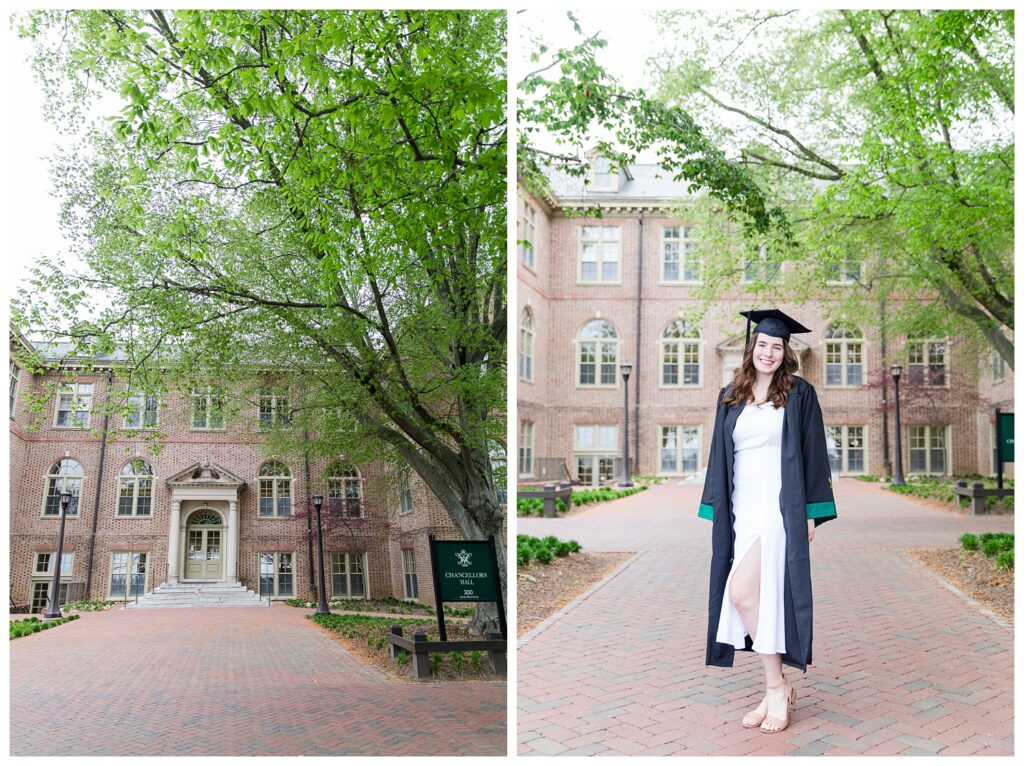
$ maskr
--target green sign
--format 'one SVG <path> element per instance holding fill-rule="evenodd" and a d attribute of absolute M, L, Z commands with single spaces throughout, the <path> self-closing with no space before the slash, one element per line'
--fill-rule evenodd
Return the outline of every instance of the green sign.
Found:
<path fill-rule="evenodd" d="M 498 602 L 498 574 L 494 565 L 490 543 L 485 541 L 435 541 L 436 567 L 438 582 L 436 586 L 441 602 Z"/>
<path fill-rule="evenodd" d="M 999 413 L 997 417 L 999 418 L 998 428 L 1000 457 L 1003 462 L 1014 462 L 1014 413 Z"/>

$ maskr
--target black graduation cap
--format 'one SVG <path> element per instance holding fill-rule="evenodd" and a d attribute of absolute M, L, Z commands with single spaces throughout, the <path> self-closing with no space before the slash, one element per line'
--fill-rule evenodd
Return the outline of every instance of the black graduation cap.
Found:
<path fill-rule="evenodd" d="M 741 316 L 747 317 L 746 336 L 746 344 L 749 344 L 751 333 L 751 321 L 758 323 L 754 332 L 786 340 L 790 338 L 791 333 L 804 333 L 812 331 L 778 309 L 769 309 L 767 310 L 755 310 L 740 312 Z"/>

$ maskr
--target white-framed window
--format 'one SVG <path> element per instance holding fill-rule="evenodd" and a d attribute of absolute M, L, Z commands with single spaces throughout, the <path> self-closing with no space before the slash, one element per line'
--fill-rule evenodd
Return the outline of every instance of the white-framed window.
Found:
<path fill-rule="evenodd" d="M 908 362 L 907 373 L 907 383 L 914 385 L 933 387 L 942 387 L 948 385 L 947 368 L 947 341 L 938 339 L 910 340 L 906 344 Z"/>
<path fill-rule="evenodd" d="M 619 454 L 617 434 L 618 430 L 617 425 L 588 424 L 574 426 L 574 465 L 579 483 L 590 486 L 597 486 L 614 478 L 615 461 Z"/>
<path fill-rule="evenodd" d="M 290 517 L 292 513 L 292 480 L 290 470 L 280 461 L 273 460 L 264 464 L 259 471 L 259 517 Z"/>
<path fill-rule="evenodd" d="M 52 577 L 56 556 L 55 550 L 48 552 L 36 552 L 34 560 L 33 575 L 42 576 L 48 575 Z M 71 578 L 73 570 L 74 558 L 74 552 L 63 551 L 61 557 L 61 578 Z"/>
<path fill-rule="evenodd" d="M 534 423 L 529 421 L 520 421 L 520 425 L 518 447 L 518 474 L 522 477 L 531 477 L 534 473 Z"/>
<path fill-rule="evenodd" d="M 122 552 L 114 551 L 111 557 L 111 574 L 108 597 L 113 598 L 132 597 L 146 593 L 148 552 Z"/>
<path fill-rule="evenodd" d="M 866 426 L 854 425 L 826 426 L 826 443 L 832 476 L 838 476 L 844 474 L 862 474 L 866 472 Z"/>
<path fill-rule="evenodd" d="M 701 385 L 701 343 L 699 331 L 679 318 L 670 323 L 662 333 L 661 346 L 662 371 L 661 382 L 662 387 L 695 387 Z"/>
<path fill-rule="evenodd" d="M 259 579 L 260 595 L 269 598 L 278 598 L 294 597 L 294 554 L 290 552 L 259 552 Z"/>
<path fill-rule="evenodd" d="M 617 387 L 617 366 L 619 339 L 615 327 L 603 319 L 596 319 L 587 323 L 579 332 L 577 342 L 577 382 L 579 386 L 610 387 Z"/>
<path fill-rule="evenodd" d="M 508 459 L 506 447 L 502 442 L 495 439 L 488 439 L 488 451 L 494 489 L 498 502 L 503 505 L 507 505 L 507 490 L 508 478 L 507 465 Z"/>
<path fill-rule="evenodd" d="M 199 387 L 193 390 L 192 397 L 193 408 L 191 426 L 192 430 L 225 430 L 224 403 L 224 386 L 209 385 Z"/>
<path fill-rule="evenodd" d="M 908 426 L 909 472 L 913 474 L 930 474 L 945 475 L 949 473 L 949 454 L 950 430 L 948 426 Z"/>
<path fill-rule="evenodd" d="M 667 226 L 662 228 L 662 281 L 668 283 L 699 283 L 701 279 L 701 266 L 694 228 L 689 226 Z"/>
<path fill-rule="evenodd" d="M 992 382 L 998 382 L 1003 380 L 1005 376 L 1005 361 L 1001 355 L 997 352 L 992 355 L 991 363 L 992 367 Z"/>
<path fill-rule="evenodd" d="M 52 465 L 47 476 L 47 489 L 44 500 L 43 517 L 59 518 L 61 512 L 60 503 L 60 497 L 65 491 L 71 494 L 71 501 L 66 512 L 66 516 L 78 516 L 79 497 L 81 492 L 84 473 L 80 464 L 72 459 L 63 459 Z"/>
<path fill-rule="evenodd" d="M 620 226 L 580 226 L 580 255 L 577 279 L 582 283 L 620 283 Z"/>
<path fill-rule="evenodd" d="M 518 367 L 518 374 L 520 379 L 527 381 L 533 381 L 533 370 L 535 339 L 535 332 L 533 316 L 529 307 L 524 307 L 521 319 Z"/>
<path fill-rule="evenodd" d="M 864 340 L 860 329 L 854 326 L 834 324 L 825 331 L 825 386 L 859 386 L 864 384 Z"/>
<path fill-rule="evenodd" d="M 289 395 L 286 390 L 276 389 L 265 387 L 260 390 L 259 395 L 258 430 L 265 431 L 275 428 L 286 427 L 290 425 Z"/>
<path fill-rule="evenodd" d="M 522 226 L 521 259 L 522 263 L 530 269 L 535 271 L 536 239 L 536 212 L 530 204 L 524 202 L 524 207 L 523 218 L 521 222 Z"/>
<path fill-rule="evenodd" d="M 403 574 L 404 586 L 404 598 L 411 600 L 418 599 L 418 583 L 414 549 L 402 549 Z"/>
<path fill-rule="evenodd" d="M 93 383 L 70 383 L 62 385 L 59 389 L 54 426 L 58 428 L 89 428 L 93 388 Z"/>
<path fill-rule="evenodd" d="M 158 394 L 134 393 L 128 399 L 129 409 L 123 420 L 125 428 L 141 430 L 154 429 L 158 426 L 159 398 Z"/>
<path fill-rule="evenodd" d="M 358 471 L 353 465 L 340 461 L 336 461 L 331 465 L 327 479 L 328 489 L 328 500 L 331 505 L 332 512 L 348 518 L 360 518 L 362 514 L 362 500 L 361 481 Z"/>
<path fill-rule="evenodd" d="M 49 590 L 52 584 L 52 579 L 33 579 L 32 584 L 32 588 L 30 609 L 31 613 L 41 613 L 46 607 L 49 600 Z M 71 584 L 70 580 L 65 581 L 62 575 L 58 590 L 58 604 L 63 605 L 67 603 L 69 589 Z"/>
<path fill-rule="evenodd" d="M 366 573 L 368 569 L 367 553 L 336 553 L 331 553 L 331 572 L 332 598 L 369 598 L 366 578 Z"/>
<path fill-rule="evenodd" d="M 692 475 L 697 473 L 700 450 L 699 445 L 699 426 L 691 425 L 661 425 L 660 432 L 659 475 Z"/>
<path fill-rule="evenodd" d="M 10 361 L 9 366 L 10 377 L 9 390 L 10 403 L 9 406 L 9 412 L 10 418 L 14 416 L 17 400 L 17 396 L 21 370 L 19 366 L 14 361 Z"/>
<path fill-rule="evenodd" d="M 759 281 L 766 283 L 771 283 L 775 281 L 781 269 L 781 264 L 771 259 L 766 245 L 762 243 L 746 262 L 744 268 L 743 283 L 749 284 Z"/>
<path fill-rule="evenodd" d="M 591 163 L 591 189 L 595 191 L 618 191 L 619 181 L 619 170 L 613 166 L 611 160 L 605 157 L 596 156 Z"/>
<path fill-rule="evenodd" d="M 413 509 L 413 499 L 411 485 L 411 469 L 406 467 L 399 471 L 399 513 L 402 515 L 411 513 Z"/>
<path fill-rule="evenodd" d="M 48 552 L 37 552 L 34 557 L 32 574 L 30 612 L 35 613 L 43 612 L 48 603 L 50 590 L 56 557 L 55 551 Z M 58 603 L 62 605 L 67 602 L 69 589 L 71 584 L 74 564 L 74 552 L 62 552 L 60 579 L 58 590 Z"/>
<path fill-rule="evenodd" d="M 118 479 L 119 495 L 118 501 L 117 516 L 150 516 L 152 512 L 153 472 L 151 465 L 140 458 L 136 458 L 123 465 Z"/>
<path fill-rule="evenodd" d="M 849 285 L 861 282 L 862 268 L 862 261 L 856 258 L 848 257 L 840 260 L 840 261 L 829 264 L 826 276 L 826 282 L 831 285 Z"/>

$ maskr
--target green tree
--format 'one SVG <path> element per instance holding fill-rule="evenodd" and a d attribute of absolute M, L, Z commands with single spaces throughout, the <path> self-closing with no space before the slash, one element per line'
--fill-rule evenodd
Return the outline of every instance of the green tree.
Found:
<path fill-rule="evenodd" d="M 49 95 L 52 118 L 77 121 L 101 91 L 120 92 L 125 107 L 79 149 L 57 162 L 55 181 L 64 197 L 64 226 L 87 268 L 78 274 L 55 260 L 44 263 L 13 309 L 18 327 L 72 337 L 92 353 L 118 348 L 127 355 L 124 374 L 138 381 L 183 386 L 218 381 L 253 387 L 256 369 L 303 386 L 291 394 L 292 428 L 272 431 L 271 447 L 301 451 L 303 430 L 309 430 L 311 455 L 408 463 L 443 504 L 457 527 L 468 538 L 496 537 L 505 588 L 503 515 L 488 454 L 493 440 L 505 440 L 506 274 L 505 235 L 506 157 L 505 14 L 497 11 L 148 11 L 31 12 L 21 19 L 20 31 L 37 44 L 34 65 Z M 480 610 L 475 628 L 493 625 L 494 611 Z"/>
<path fill-rule="evenodd" d="M 640 89 L 627 89 L 597 61 L 597 53 L 608 44 L 597 35 L 587 37 L 573 13 L 567 14 L 581 40 L 576 46 L 552 51 L 540 38 L 532 40 L 531 61 L 538 66 L 518 83 L 518 154 L 520 182 L 531 192 L 537 192 L 546 185 L 553 169 L 575 176 L 583 176 L 588 168 L 581 155 L 589 148 L 619 167 L 635 161 L 638 152 L 656 149 L 660 165 L 673 179 L 690 183 L 691 190 L 701 189 L 723 205 L 727 215 L 739 223 L 746 236 L 775 231 L 785 236 L 788 224 L 779 206 L 770 206 L 755 177 L 739 163 L 730 159 L 686 109 L 657 100 Z M 546 151 L 536 141 L 544 133 L 554 138 L 563 149 L 558 152 Z M 611 137 L 594 138 L 598 130 Z M 593 212 L 600 216 L 599 204 Z"/>
<path fill-rule="evenodd" d="M 784 280 L 759 278 L 753 289 L 763 297 L 794 300 L 825 296 L 824 281 L 845 272 L 860 289 L 827 292 L 840 314 L 883 319 L 892 331 L 913 335 L 965 334 L 981 336 L 1013 366 L 1013 11 L 880 11 L 874 10 L 813 13 L 729 13 L 716 16 L 669 11 L 660 16 L 664 36 L 674 46 L 655 57 L 660 96 L 668 105 L 685 104 L 721 145 L 738 154 L 792 223 L 789 241 L 768 241 L 768 262 L 795 261 L 798 265 Z M 753 257 L 750 243 L 721 225 L 709 226 L 707 291 L 734 277 Z M 710 224 L 716 217 L 713 200 L 699 203 Z M 892 295 L 913 300 L 891 302 Z"/>

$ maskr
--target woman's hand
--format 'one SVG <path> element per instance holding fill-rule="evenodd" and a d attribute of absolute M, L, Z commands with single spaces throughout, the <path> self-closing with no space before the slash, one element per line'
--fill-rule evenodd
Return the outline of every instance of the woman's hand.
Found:
<path fill-rule="evenodd" d="M 814 519 L 807 519 L 808 527 L 808 540 L 809 542 L 814 539 L 815 529 L 815 523 Z"/>

